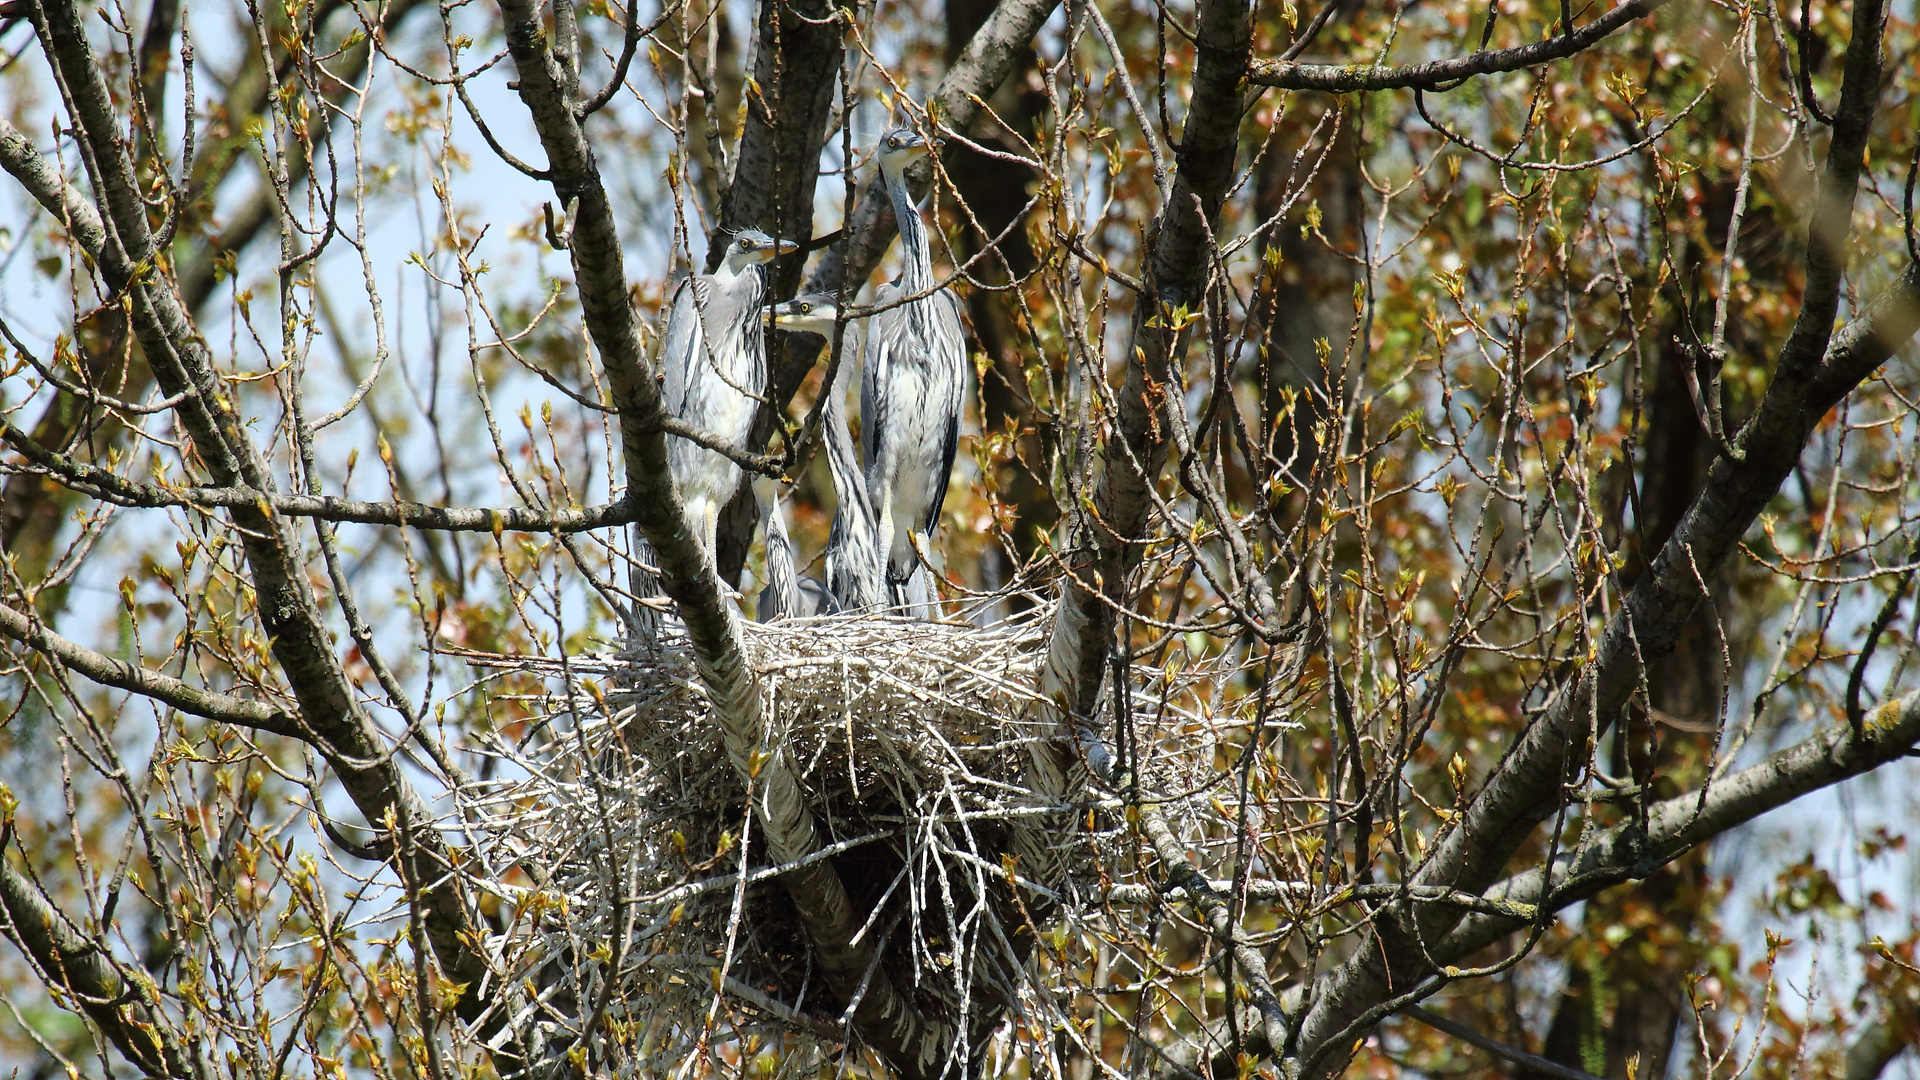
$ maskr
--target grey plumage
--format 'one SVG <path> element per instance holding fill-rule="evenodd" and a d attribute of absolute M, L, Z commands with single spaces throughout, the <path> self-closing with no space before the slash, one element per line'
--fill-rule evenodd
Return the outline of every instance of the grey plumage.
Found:
<path fill-rule="evenodd" d="M 784 509 L 780 503 L 775 482 L 755 480 L 756 497 L 765 507 L 765 560 L 767 583 L 758 596 L 757 619 L 763 623 L 780 619 L 838 613 L 841 606 L 820 581 L 798 575 L 795 548 L 787 529 Z"/>
<path fill-rule="evenodd" d="M 664 331 L 661 356 L 665 410 L 697 429 L 740 447 L 746 443 L 766 378 L 762 301 L 766 286 L 765 263 L 779 254 L 799 249 L 793 241 L 776 240 L 757 230 L 745 230 L 732 237 L 716 274 L 687 277 L 677 287 Z M 741 469 L 730 458 L 683 438 L 669 437 L 669 466 L 690 527 L 710 564 L 713 560 L 718 515 L 739 484 Z M 658 584 L 649 571 L 636 568 L 632 586 L 637 596 L 657 595 Z M 636 539 L 636 558 L 641 564 L 653 563 L 651 547 Z M 643 612 L 640 620 L 643 633 L 657 624 L 658 614 Z"/>
<path fill-rule="evenodd" d="M 780 503 L 776 482 L 768 478 L 756 477 L 754 484 L 756 497 L 764 508 L 765 528 L 764 539 L 766 584 L 758 598 L 757 617 L 760 622 L 769 622 L 802 614 L 802 601 L 793 544 L 786 527 L 784 511 Z"/>
<path fill-rule="evenodd" d="M 877 515 L 847 423 L 845 404 L 855 365 L 854 359 L 861 354 L 859 324 L 852 324 L 843 343 L 842 357 L 834 382 L 823 391 L 828 395 L 822 415 L 823 435 L 831 479 L 836 493 L 836 509 L 824 557 L 825 587 L 840 609 L 858 611 L 880 607 L 886 600 Z M 837 315 L 834 297 L 811 293 L 773 308 L 775 323 L 791 329 L 831 336 Z"/>
<path fill-rule="evenodd" d="M 916 158 L 930 152 L 931 146 L 912 129 L 898 128 L 884 135 L 879 146 L 879 171 L 891 198 L 903 245 L 903 271 L 889 292 L 875 298 L 880 305 L 898 296 L 917 297 L 875 314 L 870 321 L 861 399 L 867 486 L 875 502 L 881 541 L 886 553 L 886 582 L 892 604 L 919 608 L 933 601 L 931 585 L 914 550 L 914 538 L 927 545 L 937 527 L 956 454 L 965 391 L 967 358 L 958 302 L 950 291 L 928 293 L 936 286 L 925 227 L 905 183 L 904 170 Z"/>
<path fill-rule="evenodd" d="M 717 273 L 685 279 L 676 294 L 664 336 L 662 360 L 666 409 L 692 426 L 740 447 L 745 445 L 767 376 L 762 305 L 766 284 L 765 263 L 778 254 L 797 250 L 798 244 L 749 229 L 734 237 Z M 725 456 L 683 438 L 669 441 L 670 467 L 690 523 L 712 559 L 718 514 L 738 487 L 741 468 Z"/>

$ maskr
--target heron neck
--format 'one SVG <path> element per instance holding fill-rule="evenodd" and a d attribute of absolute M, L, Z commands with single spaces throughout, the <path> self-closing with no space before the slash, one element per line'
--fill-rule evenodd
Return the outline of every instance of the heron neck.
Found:
<path fill-rule="evenodd" d="M 845 414 L 845 398 L 851 366 L 849 358 L 842 356 L 839 377 L 826 389 L 829 395 L 823 415 L 823 425 L 830 473 L 839 499 L 845 509 L 848 504 L 858 508 L 857 512 L 870 516 L 867 508 L 869 499 L 858 457 L 853 445 Z"/>
<path fill-rule="evenodd" d="M 903 245 L 904 265 L 901 284 L 903 293 L 910 295 L 929 291 L 935 284 L 931 265 L 929 244 L 925 227 L 908 190 L 906 179 L 900 171 L 882 166 L 882 175 L 891 198 Z"/>

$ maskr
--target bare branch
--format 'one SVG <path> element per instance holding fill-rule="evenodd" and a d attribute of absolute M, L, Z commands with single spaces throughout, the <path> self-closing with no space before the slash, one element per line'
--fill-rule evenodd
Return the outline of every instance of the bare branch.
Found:
<path fill-rule="evenodd" d="M 1255 85 L 1336 93 L 1415 88 L 1432 91 L 1476 76 L 1519 70 L 1575 55 L 1635 21 L 1665 7 L 1672 0 L 1629 0 L 1575 31 L 1514 48 L 1476 52 L 1465 56 L 1400 67 L 1386 68 L 1363 64 L 1337 65 L 1254 59 L 1248 69 L 1248 81 Z"/>
<path fill-rule="evenodd" d="M 52 217 L 66 225 L 83 251 L 97 257 L 105 240 L 104 227 L 97 211 L 84 194 L 63 180 L 55 166 L 36 150 L 26 136 L 4 119 L 0 117 L 0 166 L 18 181 Z"/>
<path fill-rule="evenodd" d="M 1591 1074 L 1505 1044 L 1419 1006 L 1406 1007 L 1402 1012 L 1420 1022 L 1486 1051 L 1498 1058 L 1542 1074 L 1565 1080 L 1600 1080 Z"/>
<path fill-rule="evenodd" d="M 635 520 L 635 510 L 625 501 L 573 510 L 543 511 L 520 507 L 488 508 L 449 507 L 402 501 L 385 502 L 348 499 L 334 496 L 292 495 L 240 487 L 171 487 L 132 481 L 111 472 L 41 448 L 29 436 L 0 419 L 0 438 L 26 455 L 41 472 L 86 495 L 127 507 L 269 508 L 273 514 L 330 521 L 461 532 L 575 533 L 628 524 Z"/>
<path fill-rule="evenodd" d="M 1871 771 L 1909 754 L 1920 740 L 1920 692 L 1871 710 L 1862 736 L 1856 737 L 1846 724 L 1831 727 L 1748 768 L 1712 782 L 1705 792 L 1691 792 L 1662 801 L 1650 809 L 1644 834 L 1636 822 L 1608 829 L 1576 851 L 1562 853 L 1548 872 L 1537 866 L 1494 884 L 1485 895 L 1495 901 L 1533 903 L 1545 900 L 1548 910 L 1560 910 L 1623 881 L 1641 879 L 1695 847 L 1810 793 Z M 1527 925 L 1508 916 L 1475 913 L 1433 944 L 1432 956 L 1443 963 L 1454 962 Z"/>
<path fill-rule="evenodd" d="M 273 474 L 223 390 L 207 345 L 173 290 L 147 273 L 158 253 L 126 145 L 121 138 L 104 76 L 73 0 L 49 0 L 30 13 L 66 103 L 91 180 L 106 209 L 100 265 L 110 286 L 127 294 L 135 333 L 162 391 L 183 400 L 175 413 L 217 486 L 274 491 Z M 336 655 L 289 523 L 256 507 L 232 508 L 258 600 L 260 625 L 315 744 L 333 765 L 347 793 L 370 822 L 427 820 L 426 811 L 367 716 Z M 455 862 L 442 837 L 428 830 L 420 830 L 402 855 L 404 878 L 424 883 L 419 892 L 427 936 L 447 978 L 478 987 L 489 965 L 473 945 L 473 922 L 459 887 L 445 872 Z M 468 1019 L 484 1016 L 487 1004 L 478 993 L 462 995 L 457 1008 Z M 494 1056 L 504 1071 L 518 1063 L 518 1050 L 511 1045 Z"/>
<path fill-rule="evenodd" d="M 677 604 L 724 737 L 727 754 L 749 790 L 773 857 L 781 863 L 801 861 L 825 842 L 789 760 L 763 728 L 761 686 L 742 648 L 738 611 L 727 598 L 688 526 L 666 462 L 664 411 L 649 365 L 641 354 L 610 203 L 568 92 L 566 74 L 547 46 L 538 5 L 528 0 L 500 0 L 508 39 L 519 75 L 519 96 L 528 107 L 547 153 L 556 194 L 564 204 L 579 203 L 570 250 L 586 328 L 600 351 L 619 411 L 630 503 L 637 508 L 636 523 L 659 557 L 663 588 Z M 931 1080 L 943 1072 L 943 1052 L 955 1042 L 950 1030 L 925 1018 L 873 962 L 872 942 L 854 942 L 861 925 L 845 886 L 830 861 L 802 865 L 780 879 L 798 908 L 828 986 L 844 1001 L 857 1002 L 851 1017 L 861 1036 L 910 1080 Z"/>
<path fill-rule="evenodd" d="M 0 632 L 95 682 L 148 697 L 192 715 L 296 738 L 305 738 L 296 720 L 284 711 L 254 700 L 200 688 L 170 676 L 88 649 L 53 632 L 34 616 L 0 604 Z"/>

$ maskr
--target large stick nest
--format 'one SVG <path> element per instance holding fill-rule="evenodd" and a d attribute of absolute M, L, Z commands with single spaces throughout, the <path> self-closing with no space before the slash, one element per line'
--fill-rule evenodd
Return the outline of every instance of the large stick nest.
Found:
<path fill-rule="evenodd" d="M 670 629 L 659 642 L 621 652 L 563 658 L 471 657 L 478 666 L 540 678 L 539 692 L 493 696 L 521 717 L 489 742 L 497 779 L 461 789 L 461 826 L 481 838 L 477 879 L 509 901 L 492 951 L 511 981 L 540 988 L 520 1011 L 564 1029 L 600 1010 L 656 1037 L 641 1040 L 663 1065 L 718 1024 L 743 1032 L 758 1025 L 830 1039 L 841 1033 L 839 1008 L 810 965 L 805 932 L 769 861 L 741 771 L 730 760 L 684 639 Z M 862 934 L 877 947 L 889 976 L 923 1008 L 958 1022 L 983 999 L 1016 1003 L 1035 910 L 1086 903 L 1112 820 L 1096 799 L 1063 809 L 1027 789 L 1032 744 L 1061 738 L 1038 690 L 1048 620 L 1043 616 L 987 628 L 873 616 L 840 616 L 746 625 L 745 643 L 764 688 L 765 752 L 786 755 L 857 911 L 873 913 Z M 1170 789 L 1195 786 L 1212 764 L 1208 733 L 1179 704 L 1219 695 L 1235 664 L 1189 666 L 1178 679 L 1152 668 L 1130 682 L 1158 689 L 1131 707 L 1167 720 L 1143 769 Z M 1055 874 L 1017 892 L 1008 885 L 1012 832 L 1021 827 L 1056 844 Z"/>

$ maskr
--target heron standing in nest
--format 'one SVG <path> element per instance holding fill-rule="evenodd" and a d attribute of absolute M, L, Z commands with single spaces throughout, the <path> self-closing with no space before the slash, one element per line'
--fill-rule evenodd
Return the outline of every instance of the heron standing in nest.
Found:
<path fill-rule="evenodd" d="M 958 301 L 950 291 L 936 290 L 927 231 L 907 186 L 905 171 L 912 162 L 931 153 L 934 146 L 913 129 L 901 127 L 886 133 L 879 144 L 878 169 L 891 199 L 903 244 L 904 268 L 885 297 L 876 297 L 876 304 L 907 298 L 871 317 L 861 398 L 867 486 L 875 502 L 890 604 L 925 612 L 935 599 L 916 547 L 925 549 L 937 527 L 956 454 L 966 379 L 967 358 Z"/>
<path fill-rule="evenodd" d="M 851 358 L 862 353 L 857 334 L 849 337 L 833 381 L 824 391 L 827 396 L 822 420 L 827 460 L 836 498 L 836 509 L 824 558 L 826 591 L 839 609 L 853 611 L 872 610 L 886 602 L 877 513 L 854 447 L 844 407 L 854 365 Z M 811 293 L 772 308 L 774 323 L 787 329 L 819 334 L 831 338 L 838 316 L 835 297 Z M 769 559 L 775 541 L 769 532 Z"/>
<path fill-rule="evenodd" d="M 767 377 L 762 303 L 766 287 L 766 264 L 774 257 L 800 249 L 794 241 L 777 240 L 758 230 L 745 230 L 733 236 L 715 274 L 687 277 L 678 285 L 664 331 L 660 362 L 664 375 L 664 408 L 692 427 L 737 448 L 745 445 Z M 742 469 L 730 458 L 683 437 L 669 437 L 669 467 L 689 525 L 710 567 L 714 565 L 718 515 L 739 485 Z M 635 545 L 642 566 L 634 572 L 633 592 L 642 598 L 659 594 L 651 550 L 642 540 Z M 658 614 L 643 608 L 640 618 L 642 630 L 657 629 Z"/>

